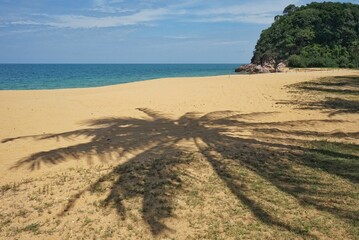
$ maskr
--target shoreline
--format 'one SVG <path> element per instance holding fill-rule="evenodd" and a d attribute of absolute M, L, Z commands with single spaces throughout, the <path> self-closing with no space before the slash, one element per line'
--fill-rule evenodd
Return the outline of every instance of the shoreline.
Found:
<path fill-rule="evenodd" d="M 216 76 L 232 74 L 236 65 L 232 64 L 215 64 L 211 65 L 205 64 L 197 64 L 199 65 L 187 64 L 183 65 L 179 64 L 147 64 L 143 65 L 133 64 L 96 64 L 92 65 L 86 64 L 59 64 L 51 65 L 37 64 L 28 66 L 19 64 L 21 65 L 10 65 L 7 67 L 4 65 L 0 65 L 0 78 L 4 81 L 0 81 L 0 89 L 5 90 L 35 90 L 81 88 L 97 87 L 106 86 L 163 78 L 188 77 L 199 77 Z"/>
<path fill-rule="evenodd" d="M 242 76 L 261 76 L 277 74 L 300 73 L 330 72 L 346 72 L 348 71 L 359 72 L 359 70 L 353 69 L 344 69 L 338 68 L 334 69 L 318 68 L 306 68 L 302 69 L 298 68 L 293 68 L 288 71 L 284 72 L 268 73 L 253 74 L 243 73 L 234 73 L 223 75 L 200 76 L 192 77 L 168 77 L 148 79 L 135 81 L 101 86 L 87 87 L 64 88 L 44 89 L 3 89 L 5 90 L 0 89 L 0 93 L 5 92 L 25 92 L 32 91 L 36 92 L 47 91 L 60 91 L 77 90 L 96 89 L 100 89 L 110 87 L 125 86 L 123 85 L 135 84 L 152 81 L 168 80 L 191 79 L 215 78 L 221 78 L 232 77 L 236 78 Z"/>
<path fill-rule="evenodd" d="M 59 91 L 68 90 L 78 90 L 95 89 L 99 88 L 99 89 L 103 88 L 121 86 L 131 84 L 135 84 L 152 81 L 165 80 L 187 79 L 194 79 L 209 78 L 224 77 L 233 76 L 248 75 L 246 74 L 229 74 L 227 75 L 213 75 L 209 76 L 191 77 L 171 77 L 157 78 L 141 80 L 130 82 L 120 83 L 108 85 L 100 86 L 88 87 L 68 88 L 45 89 L 31 89 L 5 90 L 7 89 L 3 90 L 0 89 L 0 93 L 3 92 L 14 92 L 39 91 L 52 91 L 61 90 Z"/>

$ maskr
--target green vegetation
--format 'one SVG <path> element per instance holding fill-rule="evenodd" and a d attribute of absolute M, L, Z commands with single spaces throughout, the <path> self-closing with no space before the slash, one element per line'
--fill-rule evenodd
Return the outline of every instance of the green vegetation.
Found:
<path fill-rule="evenodd" d="M 275 21 L 270 28 L 263 31 L 257 43 L 252 60 L 253 64 L 262 64 L 267 61 L 274 60 L 278 63 L 283 61 L 288 63 L 290 67 L 331 67 L 358 68 L 359 64 L 359 5 L 348 3 L 334 3 L 330 2 L 318 3 L 314 2 L 305 6 L 298 7 L 292 4 L 284 9 L 283 14 L 275 17 Z"/>
<path fill-rule="evenodd" d="M 355 183 L 359 183 L 359 165 L 358 161 L 359 157 L 359 146 L 354 144 L 325 141 L 313 141 L 308 147 L 312 149 L 306 153 L 306 165 L 323 170 L 349 180 Z"/>
<path fill-rule="evenodd" d="M 20 230 L 23 231 L 29 231 L 35 233 L 37 233 L 39 230 L 40 225 L 37 223 L 34 223 L 30 224 L 26 226 L 22 229 Z"/>

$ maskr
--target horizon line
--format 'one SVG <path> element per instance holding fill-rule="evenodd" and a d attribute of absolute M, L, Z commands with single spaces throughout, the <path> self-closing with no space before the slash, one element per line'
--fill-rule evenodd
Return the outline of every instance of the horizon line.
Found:
<path fill-rule="evenodd" d="M 5 64 L 3 65 L 10 64 L 22 64 L 24 65 L 29 64 L 27 65 L 34 64 L 49 64 L 47 65 L 55 64 L 61 64 L 65 65 L 66 64 L 70 65 L 81 64 L 89 64 L 87 65 L 94 64 L 100 65 L 103 64 L 122 64 L 124 65 L 129 64 L 127 65 L 134 64 L 140 65 L 151 64 L 166 64 L 170 65 L 181 64 L 183 65 L 188 64 L 228 64 L 248 64 L 246 63 L 236 63 L 238 62 L 232 63 L 216 63 L 212 62 L 206 63 L 207 62 L 199 63 L 185 63 L 181 62 L 177 63 L 166 63 L 162 62 L 154 63 L 135 63 L 137 62 L 131 63 L 132 62 L 126 63 L 117 63 L 113 62 L 105 63 L 87 62 L 89 63 L 83 62 L 72 62 L 68 63 L 60 62 L 47 63 L 43 62 L 33 62 L 35 63 L 27 62 L 10 62 L 4 63 L 0 62 L 0 64 Z"/>

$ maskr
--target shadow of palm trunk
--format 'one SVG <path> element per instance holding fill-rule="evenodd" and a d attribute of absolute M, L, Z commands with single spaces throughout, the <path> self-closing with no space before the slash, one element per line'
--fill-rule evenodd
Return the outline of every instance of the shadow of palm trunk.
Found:
<path fill-rule="evenodd" d="M 240 154 L 241 160 L 237 159 L 233 159 L 233 154 L 236 155 L 233 149 L 228 149 L 228 146 L 222 147 L 219 142 L 207 141 L 202 142 L 197 139 L 196 143 L 201 152 L 212 166 L 215 171 L 218 175 L 226 184 L 231 191 L 241 202 L 245 204 L 258 219 L 269 226 L 275 226 L 300 235 L 310 236 L 306 230 L 289 223 L 292 219 L 287 218 L 285 222 L 282 215 L 274 214 L 274 210 L 267 206 L 274 203 L 277 204 L 281 204 L 282 200 L 276 199 L 269 201 L 266 198 L 264 190 L 262 193 L 257 189 L 253 189 L 253 176 L 247 172 L 253 171 L 252 169 L 258 174 L 263 177 L 267 175 L 264 171 L 268 171 L 268 169 L 260 169 L 255 165 L 261 164 L 266 165 L 264 159 L 258 159 L 257 157 L 269 157 L 261 154 L 256 155 L 255 159 L 249 159 L 251 157 L 246 154 Z M 240 149 L 248 148 L 247 144 L 236 144 L 237 152 Z M 205 145 L 210 142 L 210 147 Z M 219 147 L 221 151 L 216 151 Z M 311 236 L 313 238 L 317 237 Z"/>
<path fill-rule="evenodd" d="M 237 139 L 222 135 L 220 138 L 213 137 L 209 138 L 197 139 L 196 144 L 218 175 L 241 202 L 245 203 L 258 218 L 267 225 L 276 226 L 301 235 L 310 235 L 302 221 L 306 214 L 297 215 L 288 208 L 282 208 L 289 205 L 296 209 L 306 206 L 313 206 L 319 211 L 325 211 L 350 221 L 358 221 L 357 210 L 357 198 L 346 197 L 359 194 L 358 188 L 340 179 L 333 181 L 332 174 L 337 174 L 308 165 L 306 155 L 302 152 L 309 149 L 304 148 L 299 152 L 297 146 L 275 144 L 249 139 Z M 347 172 L 351 167 L 347 166 Z M 345 205 L 341 204 L 344 199 Z"/>

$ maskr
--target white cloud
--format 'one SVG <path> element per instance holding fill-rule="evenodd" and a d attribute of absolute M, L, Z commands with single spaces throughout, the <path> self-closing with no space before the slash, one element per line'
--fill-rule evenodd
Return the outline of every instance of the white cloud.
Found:
<path fill-rule="evenodd" d="M 15 30 L 0 32 L 0 36 L 16 35 L 21 34 L 25 34 L 32 33 L 41 32 L 47 29 L 21 29 L 19 30 Z"/>
<path fill-rule="evenodd" d="M 88 10 L 93 11 L 105 13 L 120 13 L 131 12 L 135 12 L 135 10 L 133 9 L 125 8 L 112 5 L 115 4 L 121 3 L 124 1 L 120 0 L 111 0 L 113 1 L 105 0 L 94 0 L 93 5 L 93 7 Z"/>
<path fill-rule="evenodd" d="M 198 11 L 194 13 L 199 18 L 194 18 L 193 21 L 198 22 L 240 22 L 260 24 L 268 24 L 272 22 L 275 15 L 283 11 L 286 6 L 290 4 L 295 4 L 299 2 L 299 0 L 287 0 L 279 1 L 273 4 L 273 1 L 264 0 L 260 1 L 253 1 L 250 3 L 232 5 L 221 7 L 212 8 L 208 8 Z"/>
<path fill-rule="evenodd" d="M 273 14 L 267 13 L 264 13 L 260 14 L 254 14 L 250 15 L 246 14 L 233 16 L 220 16 L 206 17 L 192 20 L 190 21 L 197 22 L 209 23 L 228 22 L 233 22 L 231 23 L 240 22 L 245 23 L 264 24 L 268 24 L 272 22 L 273 22 Z"/>
<path fill-rule="evenodd" d="M 166 36 L 164 37 L 168 39 L 179 40 L 186 40 L 195 39 L 199 37 L 189 36 L 176 35 L 174 36 Z"/>
<path fill-rule="evenodd" d="M 274 1 L 263 0 L 261 1 L 252 1 L 251 3 L 239 4 L 221 7 L 215 8 L 204 9 L 204 10 L 198 12 L 199 15 L 216 15 L 227 14 L 231 15 L 246 14 L 254 14 L 283 11 L 284 8 L 290 4 L 296 3 L 300 1 L 296 0 L 287 0 L 279 1 L 275 3 L 272 2 Z"/>
<path fill-rule="evenodd" d="M 296 4 L 300 0 L 286 0 L 275 2 L 267 0 L 263 0 L 234 4 L 233 2 L 229 3 L 225 1 L 221 2 L 217 2 L 196 0 L 184 0 L 172 5 L 166 5 L 162 0 L 160 5 L 157 3 L 151 7 L 142 9 L 138 6 L 129 8 L 128 2 L 121 0 L 94 0 L 93 5 L 91 9 L 87 9 L 88 13 L 81 15 L 70 15 L 66 14 L 60 15 L 52 15 L 40 14 L 29 16 L 28 18 L 5 22 L 5 25 L 33 25 L 50 26 L 56 28 L 62 28 L 81 29 L 115 27 L 135 25 L 152 25 L 156 22 L 173 18 L 177 21 L 212 23 L 217 22 L 239 22 L 259 24 L 268 24 L 272 22 L 275 15 L 281 12 L 284 7 L 292 3 Z M 143 0 L 142 3 L 154 4 L 156 1 L 148 0 Z M 102 14 L 94 14 L 94 11 L 98 13 Z"/>
<path fill-rule="evenodd" d="M 149 23 L 163 18 L 164 17 L 169 14 L 168 9 L 162 8 L 157 9 L 146 9 L 129 15 L 121 16 L 115 16 L 97 17 L 78 15 L 54 15 L 56 16 L 42 15 L 47 18 L 43 20 L 24 20 L 14 21 L 9 24 L 13 25 L 39 25 L 55 27 L 60 28 L 71 28 L 75 29 L 80 28 L 99 28 L 112 27 L 125 26 Z"/>

